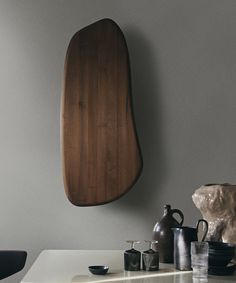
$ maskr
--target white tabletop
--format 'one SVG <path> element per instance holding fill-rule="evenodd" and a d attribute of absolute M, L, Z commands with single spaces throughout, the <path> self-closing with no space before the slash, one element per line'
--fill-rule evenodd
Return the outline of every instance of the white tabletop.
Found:
<path fill-rule="evenodd" d="M 130 280 L 134 283 L 184 283 L 199 282 L 192 280 L 192 271 L 183 272 L 175 270 L 173 265 L 164 264 L 160 264 L 160 271 L 145 272 L 147 271 L 128 272 L 123 270 L 123 255 L 124 251 L 118 250 L 46 250 L 41 253 L 24 278 L 21 282 L 22 283 L 89 283 L 121 281 L 127 283 L 131 283 Z M 92 275 L 88 270 L 88 265 L 105 265 L 109 266 L 109 272 L 105 275 Z M 211 283 L 236 282 L 236 276 L 229 276 L 223 277 L 209 276 L 208 282 Z"/>

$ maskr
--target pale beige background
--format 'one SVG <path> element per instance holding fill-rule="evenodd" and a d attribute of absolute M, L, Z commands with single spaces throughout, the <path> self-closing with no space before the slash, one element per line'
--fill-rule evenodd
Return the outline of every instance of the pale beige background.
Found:
<path fill-rule="evenodd" d="M 4 282 L 19 282 L 40 251 L 44 249 L 122 249 L 126 247 L 124 241 L 131 238 L 146 239 L 150 238 L 153 225 L 161 217 L 163 204 L 168 203 L 182 209 L 186 216 L 186 225 L 193 225 L 200 215 L 190 199 L 194 189 L 205 183 L 214 182 L 236 182 L 236 4 L 234 0 L 195 1 L 189 0 L 121 0 L 39 0 L 0 0 L 0 204 L 0 249 L 26 249 L 29 254 L 25 270 Z M 104 17 L 110 17 L 120 25 L 126 37 L 130 53 L 133 84 L 133 96 L 137 126 L 144 159 L 144 168 L 142 176 L 134 188 L 125 196 L 113 203 L 99 207 L 79 208 L 72 206 L 65 197 L 61 175 L 59 135 L 60 95 L 65 53 L 70 39 L 76 31 L 93 22 Z"/>

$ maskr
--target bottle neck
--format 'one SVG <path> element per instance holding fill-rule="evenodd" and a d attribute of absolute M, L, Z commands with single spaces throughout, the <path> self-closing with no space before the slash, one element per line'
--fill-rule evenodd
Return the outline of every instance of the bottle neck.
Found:
<path fill-rule="evenodd" d="M 165 215 L 166 217 L 167 213 L 168 215 L 171 210 L 171 206 L 169 205 L 165 205 L 164 208 L 164 217 Z"/>

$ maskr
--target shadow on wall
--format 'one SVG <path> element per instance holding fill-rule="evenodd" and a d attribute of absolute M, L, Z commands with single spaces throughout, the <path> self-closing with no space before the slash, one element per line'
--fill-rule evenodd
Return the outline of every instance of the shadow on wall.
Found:
<path fill-rule="evenodd" d="M 162 109 L 160 101 L 161 88 L 159 75 L 156 67 L 154 53 L 158 53 L 158 50 L 154 50 L 149 41 L 137 30 L 126 28 L 124 32 L 128 46 L 130 58 L 132 85 L 132 96 L 137 132 L 141 148 L 143 159 L 143 170 L 139 179 L 132 189 L 125 195 L 115 202 L 121 207 L 129 207 L 129 209 L 134 209 L 138 207 L 139 210 L 149 210 L 154 205 L 156 205 L 156 201 L 161 190 L 163 181 L 166 173 L 165 152 L 162 135 Z"/>

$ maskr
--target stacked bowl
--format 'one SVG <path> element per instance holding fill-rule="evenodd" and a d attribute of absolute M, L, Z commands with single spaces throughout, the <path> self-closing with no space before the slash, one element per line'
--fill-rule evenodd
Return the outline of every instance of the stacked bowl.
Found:
<path fill-rule="evenodd" d="M 209 259 L 208 257 L 209 263 L 209 268 L 208 273 L 212 275 L 230 275 L 234 273 L 236 265 L 230 261 L 233 259 L 235 252 L 235 245 L 227 243 L 219 242 L 214 242 L 210 241 L 208 242 L 209 246 Z"/>

